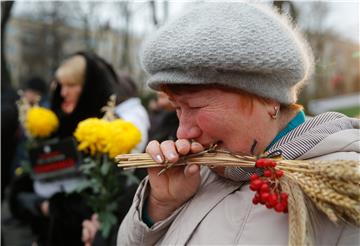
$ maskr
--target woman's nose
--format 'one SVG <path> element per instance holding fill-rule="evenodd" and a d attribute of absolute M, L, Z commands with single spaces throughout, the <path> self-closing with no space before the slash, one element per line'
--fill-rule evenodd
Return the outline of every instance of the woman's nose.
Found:
<path fill-rule="evenodd" d="M 201 136 L 201 129 L 195 124 L 189 121 L 185 121 L 180 119 L 179 122 L 179 126 L 177 130 L 177 138 L 180 139 L 195 139 Z"/>
<path fill-rule="evenodd" d="M 67 91 L 68 91 L 66 87 L 61 87 L 61 93 L 60 93 L 62 97 L 65 97 L 67 95 Z"/>

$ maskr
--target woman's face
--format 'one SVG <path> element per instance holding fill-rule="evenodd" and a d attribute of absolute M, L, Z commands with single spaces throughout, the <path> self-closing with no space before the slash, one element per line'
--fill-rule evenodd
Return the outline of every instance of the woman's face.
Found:
<path fill-rule="evenodd" d="M 57 78 L 61 87 L 61 89 L 60 94 L 63 99 L 61 106 L 62 111 L 68 114 L 72 113 L 74 110 L 77 104 L 82 91 L 83 85 L 79 83 L 74 81 L 71 78 L 64 76 Z"/>
<path fill-rule="evenodd" d="M 228 150 L 232 152 L 246 154 L 258 154 L 262 153 L 269 143 L 266 139 L 273 139 L 276 133 L 267 129 L 266 125 L 269 119 L 267 106 L 258 100 L 253 100 L 253 107 L 251 111 L 248 106 L 244 106 L 242 95 L 238 93 L 214 88 L 200 90 L 195 92 L 183 91 L 178 94 L 171 94 L 170 99 L 176 109 L 179 120 L 179 127 L 177 133 L 178 139 L 192 139 L 207 147 L 217 142 L 220 148 Z"/>
<path fill-rule="evenodd" d="M 26 89 L 25 91 L 24 89 L 24 98 L 26 98 L 31 105 L 33 105 L 39 101 L 41 97 L 41 94 L 38 92 L 34 90 L 30 89 Z"/>

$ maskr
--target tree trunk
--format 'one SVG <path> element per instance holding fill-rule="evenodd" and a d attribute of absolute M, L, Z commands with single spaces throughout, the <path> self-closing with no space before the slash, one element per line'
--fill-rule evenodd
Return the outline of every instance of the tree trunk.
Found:
<path fill-rule="evenodd" d="M 158 22 L 159 24 L 157 17 L 156 8 L 155 1 L 153 0 L 149 2 L 151 8 L 153 23 L 156 26 L 158 26 Z"/>
<path fill-rule="evenodd" d="M 3 1 L 5 2 L 1 2 L 1 52 L 1 80 L 2 86 L 10 86 L 11 84 L 11 76 L 6 64 L 6 60 L 4 46 L 5 48 L 5 28 L 8 21 L 11 15 L 11 10 L 13 6 L 14 2 L 15 1 Z"/>
<path fill-rule="evenodd" d="M 127 2 L 122 2 L 121 8 L 122 10 L 123 17 L 125 22 L 124 27 L 124 33 L 121 34 L 124 35 L 123 42 L 122 56 L 121 63 L 121 67 L 126 69 L 128 73 L 132 73 L 132 66 L 130 58 L 130 27 L 131 15 L 131 11 L 129 7 L 129 3 Z"/>

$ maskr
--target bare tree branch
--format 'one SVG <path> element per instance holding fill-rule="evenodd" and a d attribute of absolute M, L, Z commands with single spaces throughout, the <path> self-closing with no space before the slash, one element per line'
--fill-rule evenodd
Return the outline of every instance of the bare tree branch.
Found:
<path fill-rule="evenodd" d="M 158 26 L 159 22 L 158 21 L 156 9 L 156 5 L 154 0 L 153 0 L 149 1 L 149 2 L 152 15 L 153 24 L 156 26 Z"/>

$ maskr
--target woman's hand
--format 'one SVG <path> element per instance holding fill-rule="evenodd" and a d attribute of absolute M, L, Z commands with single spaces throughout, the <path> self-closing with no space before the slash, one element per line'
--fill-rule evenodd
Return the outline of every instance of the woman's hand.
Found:
<path fill-rule="evenodd" d="M 163 168 L 149 168 L 148 170 L 150 186 L 151 187 L 149 197 L 147 201 L 148 215 L 154 222 L 165 219 L 167 217 L 175 210 L 194 195 L 198 189 L 201 181 L 200 174 L 200 169 L 198 165 L 192 165 L 186 166 L 173 167 L 168 170 L 159 176 L 158 173 Z M 191 153 L 197 153 L 203 150 L 204 148 L 201 144 L 184 139 L 180 139 L 175 142 L 170 140 L 165 141 L 160 144 L 158 141 L 151 141 L 146 148 L 146 152 L 158 163 L 163 163 L 167 161 L 171 163 L 178 161 L 180 155 L 185 155 Z"/>
<path fill-rule="evenodd" d="M 91 220 L 85 220 L 82 224 L 82 241 L 84 244 L 84 246 L 91 246 L 95 237 L 96 233 L 99 229 L 100 227 L 100 223 L 98 219 L 98 215 L 97 214 L 93 214 L 91 218 Z"/>

